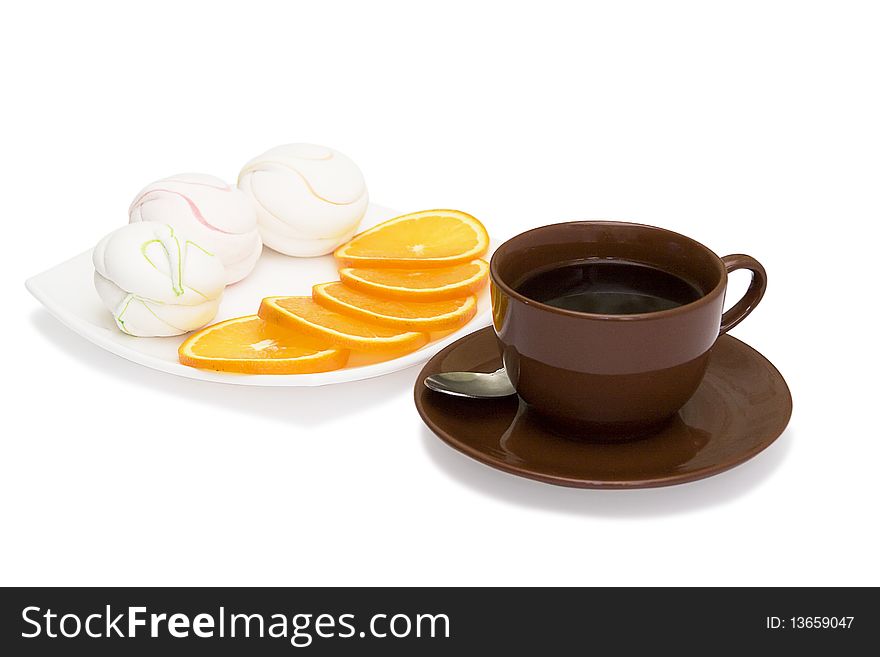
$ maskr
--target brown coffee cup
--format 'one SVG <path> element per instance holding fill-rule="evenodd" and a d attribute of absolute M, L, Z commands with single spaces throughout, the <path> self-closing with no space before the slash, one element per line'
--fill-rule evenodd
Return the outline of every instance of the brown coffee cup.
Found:
<path fill-rule="evenodd" d="M 504 365 L 521 399 L 544 421 L 568 435 L 598 440 L 634 439 L 654 431 L 670 420 L 694 393 L 702 380 L 715 340 L 745 318 L 761 300 L 767 285 L 766 271 L 756 259 L 742 254 L 720 257 L 695 240 L 668 230 L 634 223 L 601 221 L 580 221 L 543 226 L 523 233 L 502 244 L 491 257 L 490 276 L 494 328 L 502 349 Z M 588 259 L 609 259 L 645 264 L 672 274 L 694 285 L 701 295 L 696 301 L 665 310 L 636 314 L 594 314 L 558 308 L 524 296 L 516 290 L 535 272 Z M 734 306 L 722 314 L 729 271 L 747 269 L 753 273 L 748 290 Z"/>

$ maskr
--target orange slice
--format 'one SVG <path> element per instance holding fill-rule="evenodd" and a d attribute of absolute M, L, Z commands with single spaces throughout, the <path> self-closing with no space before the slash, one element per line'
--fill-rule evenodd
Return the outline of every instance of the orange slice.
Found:
<path fill-rule="evenodd" d="M 209 326 L 193 334 L 181 344 L 178 351 L 180 363 L 188 366 L 219 371 L 255 374 L 294 374 L 323 372 L 341 368 L 347 363 L 348 351 L 331 347 L 327 344 L 309 336 L 290 331 L 264 321 L 256 316 L 247 316 L 228 320 Z"/>
<path fill-rule="evenodd" d="M 378 324 L 406 331 L 440 331 L 457 329 L 465 324 L 476 314 L 477 306 L 476 297 L 472 295 L 456 299 L 427 302 L 410 302 L 380 298 L 349 287 L 340 282 L 332 282 L 314 285 L 312 295 L 314 300 L 323 307 L 351 317 L 355 317 Z"/>
<path fill-rule="evenodd" d="M 421 270 L 393 268 L 342 268 L 339 273 L 343 283 L 350 287 L 378 296 L 410 301 L 429 301 L 455 298 L 475 293 L 486 284 L 488 269 L 488 263 L 480 258 L 471 262 L 449 267 Z"/>
<path fill-rule="evenodd" d="M 334 254 L 342 266 L 420 268 L 443 267 L 467 262 L 484 254 L 489 247 L 489 236 L 484 226 L 471 215 L 455 210 L 430 210 L 404 215 L 384 222 L 359 234 L 338 248 Z"/>
<path fill-rule="evenodd" d="M 258 313 L 260 317 L 269 322 L 313 336 L 341 348 L 370 352 L 381 352 L 396 356 L 415 350 L 427 343 L 429 337 L 423 333 L 392 328 L 345 315 L 323 307 L 309 297 L 292 296 L 290 297 L 270 297 L 263 299 Z"/>

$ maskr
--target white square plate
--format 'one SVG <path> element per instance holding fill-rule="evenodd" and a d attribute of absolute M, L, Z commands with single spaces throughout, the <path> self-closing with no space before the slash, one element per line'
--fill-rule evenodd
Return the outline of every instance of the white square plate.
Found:
<path fill-rule="evenodd" d="M 287 375 L 251 375 L 217 372 L 188 367 L 178 363 L 177 348 L 186 336 L 155 338 L 132 337 L 119 331 L 110 314 L 103 306 L 94 288 L 91 251 L 86 251 L 26 281 L 26 287 L 58 320 L 83 337 L 112 353 L 150 368 L 193 379 L 251 386 L 314 386 L 353 381 L 380 376 L 425 362 L 438 351 L 461 337 L 490 323 L 490 307 L 488 285 L 478 294 L 478 314 L 465 326 L 430 343 L 418 350 L 395 359 L 322 373 Z M 254 270 L 248 277 L 226 289 L 216 321 L 256 313 L 262 297 L 278 295 L 309 295 L 313 284 L 338 279 L 337 267 L 332 255 L 313 258 L 288 257 L 264 247 L 263 253 Z M 401 213 L 371 204 L 360 227 L 365 229 Z"/>

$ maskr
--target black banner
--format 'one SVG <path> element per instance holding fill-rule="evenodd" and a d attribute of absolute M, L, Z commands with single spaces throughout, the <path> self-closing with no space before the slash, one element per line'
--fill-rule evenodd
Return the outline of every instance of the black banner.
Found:
<path fill-rule="evenodd" d="M 311 654 L 449 655 L 464 650 L 508 651 L 516 655 L 566 649 L 582 652 L 610 648 L 623 655 L 647 648 L 678 654 L 705 654 L 742 649 L 805 649 L 839 655 L 856 654 L 856 647 L 876 644 L 880 609 L 874 589 L 805 588 L 801 589 L 587 589 L 511 588 L 507 589 L 345 588 L 215 588 L 193 589 L 139 588 L 7 589 L 2 590 L 0 653 L 8 655 L 270 655 Z"/>

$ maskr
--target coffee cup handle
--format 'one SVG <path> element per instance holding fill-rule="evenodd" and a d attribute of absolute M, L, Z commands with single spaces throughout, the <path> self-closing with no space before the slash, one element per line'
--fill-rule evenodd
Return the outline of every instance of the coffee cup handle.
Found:
<path fill-rule="evenodd" d="M 722 315 L 720 329 L 722 335 L 740 323 L 758 304 L 766 291 L 767 283 L 767 277 L 764 268 L 756 259 L 744 254 L 733 254 L 721 258 L 728 274 L 741 269 L 748 269 L 752 274 L 750 285 L 741 299 Z"/>

